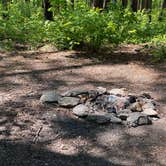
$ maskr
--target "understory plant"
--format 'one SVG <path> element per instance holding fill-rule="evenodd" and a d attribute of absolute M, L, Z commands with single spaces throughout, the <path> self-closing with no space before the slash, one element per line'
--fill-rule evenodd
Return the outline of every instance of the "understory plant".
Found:
<path fill-rule="evenodd" d="M 160 36 L 166 35 L 166 19 L 158 20 L 158 16 L 159 12 L 155 9 L 151 14 L 153 20 L 149 21 L 149 16 L 145 11 L 132 12 L 129 7 L 124 9 L 118 4 L 111 4 L 107 10 L 103 11 L 99 8 L 93 9 L 88 6 L 84 1 L 78 1 L 74 8 L 63 8 L 62 9 L 63 5 L 59 6 L 62 8 L 59 12 L 56 7 L 57 3 L 53 4 L 56 5 L 49 9 L 54 12 L 54 16 L 53 21 L 47 21 L 43 19 L 43 11 L 40 0 L 30 0 L 27 6 L 27 2 L 22 0 L 18 1 L 15 0 L 15 3 L 12 3 L 8 6 L 8 10 L 3 9 L 1 4 L 0 7 L 0 41 L 7 41 L 32 45 L 34 47 L 46 43 L 51 43 L 55 45 L 60 49 L 71 49 L 83 46 L 87 46 L 92 49 L 97 50 L 101 47 L 108 44 L 131 43 L 137 43 L 150 42 L 162 38 L 163 41 L 166 39 Z M 35 7 L 34 3 L 38 2 L 40 4 Z M 6 17 L 3 16 L 5 12 Z"/>

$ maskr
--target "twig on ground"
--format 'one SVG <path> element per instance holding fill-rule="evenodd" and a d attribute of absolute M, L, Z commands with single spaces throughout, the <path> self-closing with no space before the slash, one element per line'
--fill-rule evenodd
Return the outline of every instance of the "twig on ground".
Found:
<path fill-rule="evenodd" d="M 40 133 L 43 128 L 42 126 L 41 126 L 36 133 L 34 138 L 33 141 L 34 144 L 37 143 L 38 139 L 39 139 Z"/>

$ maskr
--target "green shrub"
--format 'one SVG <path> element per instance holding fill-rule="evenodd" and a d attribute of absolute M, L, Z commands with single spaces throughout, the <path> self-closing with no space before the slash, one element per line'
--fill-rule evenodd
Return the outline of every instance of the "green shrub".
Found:
<path fill-rule="evenodd" d="M 43 18 L 43 10 L 41 6 L 41 0 L 31 0 L 30 3 L 26 3 L 24 0 L 20 0 L 10 4 L 7 11 L 2 8 L 2 5 L 0 5 L 0 40 L 6 40 L 12 42 L 27 43 L 35 47 L 36 46 L 45 43 L 52 43 L 56 45 L 59 49 L 70 49 L 75 48 L 78 46 L 85 45 L 91 48 L 96 50 L 102 46 L 106 44 L 133 43 L 152 42 L 150 41 L 160 40 L 165 41 L 164 35 L 166 35 L 166 20 L 159 21 L 158 18 L 159 10 L 153 10 L 152 15 L 152 20 L 153 21 L 149 22 L 149 16 L 143 11 L 139 11 L 136 13 L 131 12 L 130 8 L 123 9 L 121 5 L 115 5 L 111 4 L 109 9 L 105 11 L 101 11 L 100 9 L 91 9 L 84 1 L 80 1 L 76 3 L 74 11 L 71 7 L 66 8 L 66 7 L 63 8 L 65 1 L 63 0 L 53 1 L 53 6 L 50 10 L 54 11 L 54 21 L 45 21 Z M 59 12 L 56 7 L 57 3 L 61 3 Z M 5 19 L 2 17 L 3 13 L 7 13 L 7 18 Z M 39 5 L 34 5 L 34 3 Z"/>

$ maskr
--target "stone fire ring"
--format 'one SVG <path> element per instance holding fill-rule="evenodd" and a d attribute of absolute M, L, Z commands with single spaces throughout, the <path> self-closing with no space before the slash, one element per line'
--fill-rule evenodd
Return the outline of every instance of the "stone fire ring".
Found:
<path fill-rule="evenodd" d="M 45 104 L 50 103 L 56 103 L 56 107 L 63 107 L 67 108 L 72 111 L 74 115 L 80 118 L 84 118 L 85 120 L 94 122 L 98 124 L 112 123 L 119 124 L 125 124 L 130 127 L 136 127 L 142 125 L 147 125 L 152 124 L 152 120 L 156 120 L 159 118 L 158 113 L 157 105 L 156 101 L 152 98 L 150 94 L 144 93 L 138 95 L 129 93 L 125 88 L 108 90 L 103 87 L 99 87 L 94 90 L 71 90 L 61 94 L 56 92 L 57 91 L 52 91 L 44 92 L 42 96 L 40 97 L 40 101 Z"/>

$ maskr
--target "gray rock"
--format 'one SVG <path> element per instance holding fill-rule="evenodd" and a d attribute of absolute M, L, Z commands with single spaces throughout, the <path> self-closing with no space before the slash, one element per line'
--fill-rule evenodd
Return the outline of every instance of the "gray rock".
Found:
<path fill-rule="evenodd" d="M 128 126 L 135 127 L 139 126 L 140 125 L 147 125 L 152 123 L 152 122 L 149 117 L 149 116 L 146 115 L 142 113 L 138 112 L 135 112 L 131 113 L 127 119 L 127 122 Z"/>
<path fill-rule="evenodd" d="M 49 103 L 58 103 L 58 101 L 61 97 L 59 94 L 54 91 L 47 91 L 49 92 L 44 92 L 42 96 L 41 95 L 40 100 L 42 103 L 46 103 L 44 102 Z"/>
<path fill-rule="evenodd" d="M 103 87 L 97 87 L 97 91 L 100 95 L 106 93 L 107 91 L 107 89 Z"/>
<path fill-rule="evenodd" d="M 119 118 L 114 115 L 116 114 L 111 114 L 107 116 L 111 119 L 110 120 L 111 123 L 120 124 L 122 123 L 122 120 Z"/>
<path fill-rule="evenodd" d="M 121 124 L 122 122 L 122 120 L 117 117 L 116 116 L 115 114 L 111 114 L 103 112 L 96 112 L 89 114 L 86 119 L 89 121 L 91 121 L 95 122 L 99 124 L 112 123 Z"/>
<path fill-rule="evenodd" d="M 86 105 L 82 104 L 78 105 L 77 106 L 73 108 L 72 112 L 77 116 L 80 117 L 84 117 L 88 115 L 89 109 Z"/>
<path fill-rule="evenodd" d="M 121 119 L 121 120 L 125 120 L 129 117 L 130 113 L 133 113 L 128 109 L 123 109 L 125 110 L 121 110 L 117 112 L 117 117 Z"/>
<path fill-rule="evenodd" d="M 68 97 L 78 97 L 80 95 L 89 95 L 89 91 L 85 90 L 71 90 L 69 91 L 65 92 L 61 95 L 63 96 Z"/>
<path fill-rule="evenodd" d="M 86 119 L 89 121 L 90 121 L 100 124 L 110 123 L 110 117 L 108 116 L 109 115 L 103 112 L 94 112 L 96 113 L 92 113 L 88 115 Z"/>
<path fill-rule="evenodd" d="M 79 104 L 80 100 L 79 98 L 73 97 L 62 97 L 58 100 L 58 104 L 63 107 L 73 107 Z"/>

